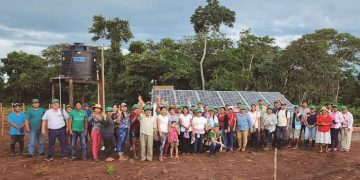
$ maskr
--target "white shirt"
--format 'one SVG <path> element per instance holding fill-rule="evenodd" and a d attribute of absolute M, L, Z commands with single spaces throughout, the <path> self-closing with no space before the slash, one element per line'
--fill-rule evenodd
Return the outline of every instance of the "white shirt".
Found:
<path fill-rule="evenodd" d="M 193 124 L 195 133 L 202 134 L 206 133 L 205 132 L 205 125 L 207 124 L 207 120 L 203 117 L 194 117 L 192 122 Z"/>
<path fill-rule="evenodd" d="M 188 127 L 190 124 L 192 117 L 192 116 L 193 115 L 189 114 L 186 116 L 183 115 L 185 114 L 180 114 L 179 117 L 181 119 L 182 123 L 185 127 Z M 183 127 L 181 127 L 180 131 L 183 132 L 185 132 L 185 128 Z M 188 131 L 192 131 L 191 125 Z"/>
<path fill-rule="evenodd" d="M 68 114 L 65 110 L 59 109 L 55 111 L 54 109 L 50 109 L 46 111 L 42 118 L 43 121 L 48 121 L 48 128 L 51 129 L 58 129 L 62 128 L 66 125 L 65 120 L 67 120 L 69 118 Z M 65 119 L 63 116 L 64 113 Z"/>
<path fill-rule="evenodd" d="M 286 119 L 290 118 L 290 112 L 288 111 L 286 109 L 282 110 L 280 109 L 277 114 L 278 122 L 277 126 L 282 127 L 288 126 L 288 120 Z M 287 111 L 287 115 L 286 112 L 286 111 Z"/>
<path fill-rule="evenodd" d="M 158 118 L 160 121 L 160 127 L 158 127 L 161 132 L 166 133 L 168 132 L 168 128 L 169 118 L 167 115 L 164 116 L 160 114 L 159 116 L 158 114 Z"/>
<path fill-rule="evenodd" d="M 254 111 L 256 112 L 249 111 L 248 113 L 250 117 L 252 124 L 254 127 L 255 128 L 259 128 L 259 119 L 261 116 L 259 111 Z"/>

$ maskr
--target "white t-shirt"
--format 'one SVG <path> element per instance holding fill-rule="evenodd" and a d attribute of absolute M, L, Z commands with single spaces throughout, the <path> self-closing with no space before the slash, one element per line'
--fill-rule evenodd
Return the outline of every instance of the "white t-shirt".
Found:
<path fill-rule="evenodd" d="M 254 111 L 256 112 L 249 111 L 248 113 L 250 117 L 252 124 L 254 127 L 255 128 L 259 128 L 259 119 L 261 116 L 259 111 Z"/>
<path fill-rule="evenodd" d="M 286 109 L 282 110 L 280 109 L 277 114 L 278 121 L 277 126 L 284 127 L 288 125 L 287 119 L 290 118 L 290 112 L 288 111 Z M 286 112 L 286 111 L 287 111 L 287 115 Z"/>
<path fill-rule="evenodd" d="M 64 119 L 68 120 L 67 119 L 69 118 L 68 114 L 65 110 L 59 109 L 55 111 L 54 109 L 50 109 L 46 111 L 41 120 L 48 121 L 48 128 L 51 129 L 59 129 L 65 126 L 66 124 Z M 65 119 L 63 116 L 64 113 Z M 63 113 L 61 112 L 62 110 L 63 112 Z"/>
<path fill-rule="evenodd" d="M 192 118 L 192 116 L 193 115 L 189 114 L 186 116 L 183 115 L 185 114 L 180 114 L 179 117 L 181 120 L 183 125 L 187 127 L 189 126 Z M 181 127 L 180 131 L 183 132 L 185 132 L 185 128 L 183 127 Z M 192 131 L 191 125 L 188 131 Z"/>
<path fill-rule="evenodd" d="M 207 124 L 207 120 L 203 117 L 194 117 L 192 121 L 194 128 L 195 133 L 204 134 L 205 132 L 205 125 Z"/>
<path fill-rule="evenodd" d="M 160 127 L 158 127 L 161 132 L 166 133 L 168 132 L 168 128 L 169 118 L 167 115 L 164 116 L 160 114 L 159 116 L 158 114 L 158 118 L 160 121 Z"/>

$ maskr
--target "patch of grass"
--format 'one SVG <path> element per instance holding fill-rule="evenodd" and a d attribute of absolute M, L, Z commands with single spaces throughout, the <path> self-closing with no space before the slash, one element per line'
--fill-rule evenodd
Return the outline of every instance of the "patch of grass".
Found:
<path fill-rule="evenodd" d="M 107 169 L 106 170 L 107 174 L 112 175 L 115 171 L 115 166 L 114 168 L 113 164 L 107 164 Z"/>
<path fill-rule="evenodd" d="M 44 166 L 38 165 L 40 166 L 35 166 L 34 171 L 34 175 L 39 176 L 45 175 L 49 173 L 48 172 L 49 168 Z"/>

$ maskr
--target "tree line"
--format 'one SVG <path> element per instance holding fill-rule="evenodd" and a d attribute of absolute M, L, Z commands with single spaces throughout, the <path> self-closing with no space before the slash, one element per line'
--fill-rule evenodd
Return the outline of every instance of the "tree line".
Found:
<path fill-rule="evenodd" d="M 111 45 L 105 52 L 106 100 L 109 104 L 124 101 L 132 103 L 140 93 L 144 99 L 149 99 L 151 90 L 153 85 L 173 85 L 177 89 L 196 89 L 237 91 L 278 91 L 285 95 L 292 103 L 297 104 L 303 100 L 308 100 L 314 104 L 330 102 L 348 105 L 356 107 L 360 107 L 360 39 L 352 34 L 339 32 L 335 29 L 328 28 L 315 30 L 311 33 L 302 35 L 299 39 L 293 41 L 285 48 L 281 48 L 275 44 L 275 37 L 255 35 L 250 28 L 239 31 L 239 40 L 235 41 L 219 31 L 221 26 L 232 27 L 235 20 L 235 12 L 219 4 L 217 0 L 208 0 L 206 5 L 196 9 L 190 20 L 194 27 L 195 35 L 185 36 L 179 40 L 164 38 L 159 41 L 150 40 L 142 41 L 132 41 L 133 35 L 131 31 L 129 22 L 118 17 L 108 19 L 100 15 L 94 15 L 93 24 L 89 29 L 93 42 L 102 39 L 109 40 Z M 50 77 L 58 77 L 61 66 L 61 51 L 66 44 L 57 44 L 48 47 L 42 51 L 41 56 L 15 51 L 8 54 L 6 58 L 1 59 L 0 75 L 0 97 L 2 102 L 29 102 L 35 97 L 45 102 L 50 102 L 51 94 Z M 95 102 L 97 97 L 96 86 L 91 85 L 74 87 L 75 99 L 83 95 L 88 102 Z M 129 43 L 128 49 L 129 53 L 125 55 L 121 50 L 121 46 L 125 43 Z M 65 85 L 63 99 L 66 100 L 66 87 Z M 8 78 L 5 83 L 5 73 Z"/>

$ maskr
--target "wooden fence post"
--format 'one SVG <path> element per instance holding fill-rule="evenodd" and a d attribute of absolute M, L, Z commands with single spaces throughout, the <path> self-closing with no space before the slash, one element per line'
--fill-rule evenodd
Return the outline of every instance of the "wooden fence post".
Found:
<path fill-rule="evenodd" d="M 4 133 L 4 116 L 3 107 L 3 103 L 0 103 L 0 109 L 1 123 L 1 127 L 2 127 L 1 131 L 1 135 L 5 134 Z"/>

